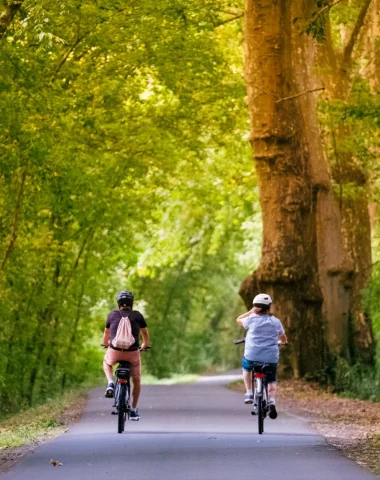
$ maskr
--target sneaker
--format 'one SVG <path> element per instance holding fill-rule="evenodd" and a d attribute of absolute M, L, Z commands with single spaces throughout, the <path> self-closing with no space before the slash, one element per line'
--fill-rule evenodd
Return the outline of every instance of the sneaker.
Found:
<path fill-rule="evenodd" d="M 107 387 L 105 394 L 105 397 L 108 398 L 113 398 L 114 396 L 114 391 L 115 387 L 113 382 L 110 382 Z"/>
<path fill-rule="evenodd" d="M 140 420 L 140 416 L 138 408 L 134 409 L 136 410 L 131 410 L 129 415 L 129 419 L 133 421 L 138 421 Z"/>
<path fill-rule="evenodd" d="M 275 419 L 277 418 L 277 414 L 276 407 L 274 403 L 270 403 L 269 406 L 269 416 L 271 419 Z"/>
<path fill-rule="evenodd" d="M 252 404 L 254 399 L 254 398 L 253 394 L 250 394 L 246 393 L 245 395 L 245 399 L 244 403 L 247 404 Z"/>

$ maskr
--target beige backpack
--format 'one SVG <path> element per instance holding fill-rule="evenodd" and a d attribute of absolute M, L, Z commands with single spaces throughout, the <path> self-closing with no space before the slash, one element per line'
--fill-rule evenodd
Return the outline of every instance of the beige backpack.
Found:
<path fill-rule="evenodd" d="M 136 342 L 135 338 L 132 333 L 131 324 L 128 315 L 125 317 L 123 317 L 120 311 L 121 319 L 118 326 L 116 335 L 112 341 L 112 347 L 123 349 L 127 349 L 132 346 Z"/>

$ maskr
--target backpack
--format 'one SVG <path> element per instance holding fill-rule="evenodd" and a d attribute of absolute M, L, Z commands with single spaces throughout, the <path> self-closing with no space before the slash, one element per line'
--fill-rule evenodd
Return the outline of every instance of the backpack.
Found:
<path fill-rule="evenodd" d="M 136 340 L 132 333 L 131 325 L 128 314 L 125 318 L 122 315 L 120 311 L 121 319 L 118 326 L 116 335 L 112 341 L 112 346 L 116 348 L 123 349 L 127 349 L 134 344 Z"/>

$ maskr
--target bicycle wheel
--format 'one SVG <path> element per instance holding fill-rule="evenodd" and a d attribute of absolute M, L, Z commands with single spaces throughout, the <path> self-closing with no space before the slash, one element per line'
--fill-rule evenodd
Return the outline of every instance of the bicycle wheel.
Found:
<path fill-rule="evenodd" d="M 261 395 L 258 399 L 258 433 L 261 434 L 264 432 L 264 414 L 263 401 Z"/>
<path fill-rule="evenodd" d="M 123 433 L 125 425 L 126 411 L 126 407 L 125 403 L 126 397 L 126 386 L 122 384 L 120 389 L 118 407 L 118 433 Z"/>
<path fill-rule="evenodd" d="M 130 411 L 131 407 L 130 402 L 130 386 L 129 381 L 126 385 L 126 394 L 125 409 L 126 413 L 125 418 L 125 420 L 129 420 L 130 416 Z"/>

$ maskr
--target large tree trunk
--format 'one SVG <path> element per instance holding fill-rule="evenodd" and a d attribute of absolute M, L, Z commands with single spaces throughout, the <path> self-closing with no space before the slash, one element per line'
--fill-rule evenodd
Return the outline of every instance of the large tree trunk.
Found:
<path fill-rule="evenodd" d="M 319 281 L 323 296 L 322 310 L 325 330 L 325 340 L 330 355 L 347 357 L 349 353 L 349 284 L 352 267 L 346 256 L 341 229 L 341 218 L 339 209 L 335 200 L 328 163 L 324 155 L 318 124 L 316 103 L 315 96 L 311 93 L 299 96 L 300 109 L 303 121 L 304 131 L 310 157 L 312 176 L 312 187 L 316 197 L 316 215 L 317 249 Z M 315 53 L 315 42 L 311 38 L 293 31 L 294 72 L 298 92 L 309 92 L 321 86 L 313 77 L 313 70 Z M 297 0 L 292 2 L 292 18 L 310 17 L 314 8 L 307 0 Z"/>
<path fill-rule="evenodd" d="M 260 192 L 260 199 L 263 217 L 263 246 L 262 259 L 258 270 L 243 282 L 240 293 L 248 307 L 257 291 L 266 291 L 275 297 L 275 312 L 283 321 L 291 339 L 291 347 L 288 351 L 285 362 L 286 371 L 297 377 L 322 368 L 325 354 L 322 315 L 322 304 L 323 298 L 319 283 L 318 271 L 316 213 L 317 209 L 317 193 L 313 185 L 313 172 L 302 115 L 298 98 L 285 99 L 298 93 L 293 65 L 290 2 L 286 0 L 247 0 L 245 16 L 246 54 L 246 75 L 251 123 L 251 139 Z"/>
<path fill-rule="evenodd" d="M 349 148 L 353 134 L 349 125 L 345 124 L 343 119 L 336 129 L 330 132 L 333 156 L 330 160 L 332 167 L 333 178 L 339 189 L 336 195 L 342 220 L 341 227 L 344 248 L 347 277 L 345 284 L 349 295 L 348 324 L 348 331 L 349 351 L 352 362 L 360 361 L 370 364 L 374 358 L 374 342 L 370 319 L 363 313 L 362 300 L 362 292 L 371 277 L 371 231 L 368 204 L 368 178 L 360 162 Z M 357 18 L 353 29 L 346 44 L 341 51 L 334 50 L 329 29 L 329 21 L 327 25 L 327 33 L 324 51 L 328 55 L 322 55 L 327 71 L 326 88 L 329 101 L 338 100 L 347 104 L 351 92 L 354 67 L 353 62 L 354 47 L 364 26 L 371 0 L 365 0 Z"/>

